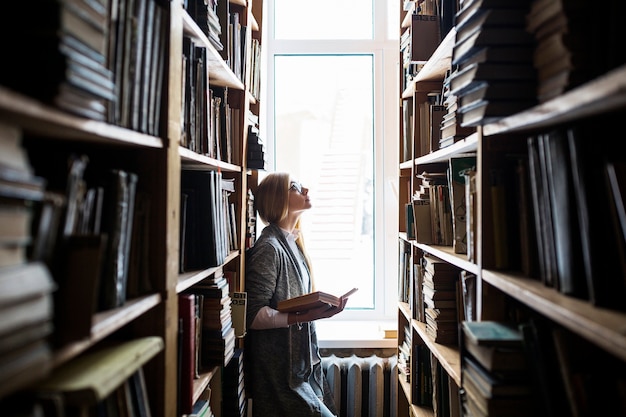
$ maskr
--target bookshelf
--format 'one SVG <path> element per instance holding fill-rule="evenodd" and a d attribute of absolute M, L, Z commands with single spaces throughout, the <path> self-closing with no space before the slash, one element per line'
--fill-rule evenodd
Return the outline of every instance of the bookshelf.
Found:
<path fill-rule="evenodd" d="M 34 41 L 51 63 L 44 78 L 40 63 L 34 56 L 12 69 L 0 72 L 0 218 L 16 205 L 29 216 L 29 236 L 11 242 L 6 222 L 0 226 L 0 286 L 18 295 L 0 297 L 0 308 L 6 318 L 18 306 L 42 299 L 38 322 L 37 349 L 25 350 L 26 331 L 14 336 L 7 330 L 0 335 L 0 359 L 3 369 L 0 402 L 11 416 L 14 408 L 25 408 L 28 415 L 38 415 L 39 405 L 71 398 L 64 407 L 69 414 L 130 395 L 129 401 L 141 394 L 154 417 L 183 416 L 179 383 L 181 377 L 191 377 L 191 404 L 208 400 L 216 417 L 232 413 L 222 408 L 222 395 L 234 396 L 222 388 L 226 353 L 192 375 L 180 376 L 179 297 L 224 277 L 229 293 L 244 291 L 245 247 L 251 243 L 248 235 L 248 190 L 255 185 L 256 173 L 247 168 L 247 138 L 251 115 L 259 116 L 259 52 L 262 39 L 263 0 L 227 0 L 215 2 L 215 15 L 223 30 L 220 38 L 201 19 L 203 2 L 172 0 L 122 0 L 81 3 L 79 11 L 66 9 L 71 2 L 45 2 L 60 18 L 47 23 L 57 35 L 33 30 L 33 25 L 45 18 L 42 11 L 33 21 L 24 5 L 2 5 L 2 13 L 22 23 L 20 30 L 1 42 L 8 58 L 20 61 Z M 126 290 L 117 306 L 99 306 L 98 296 L 107 281 L 98 265 L 114 258 L 104 249 L 115 239 L 104 218 L 96 229 L 85 201 L 98 201 L 98 187 L 108 187 L 107 173 L 114 169 L 137 176 L 132 212 L 132 229 L 124 236 L 128 271 L 119 276 Z M 181 202 L 186 192 L 182 178 L 189 173 L 219 174 L 222 180 L 217 206 L 224 207 L 212 241 L 221 241 L 222 255 L 212 264 L 199 255 L 195 266 L 185 265 L 182 218 L 191 221 Z M 8 268 L 23 268 L 36 262 L 44 264 L 50 284 L 20 292 L 17 280 L 9 281 Z M 221 101 L 189 104 L 188 72 L 193 67 L 196 99 L 217 91 Z M 65 215 L 76 202 L 83 229 L 64 232 Z M 97 386 L 88 372 L 106 365 L 115 375 Z M 93 30 L 82 33 L 64 25 L 69 18 L 81 25 L 89 18 Z M 117 33 L 133 20 L 144 30 L 126 38 Z M 195 132 L 203 147 L 189 145 L 186 128 L 192 119 L 192 112 Z M 52 232 L 52 244 L 36 257 L 33 247 Z M 193 62 L 183 59 L 190 40 L 198 54 Z M 81 160 L 85 165 L 76 183 L 70 181 L 69 166 L 79 171 Z M 38 220 L 44 209 L 59 219 L 51 223 Z M 243 347 L 242 334 L 229 345 L 232 350 Z M 84 47 L 87 38 L 99 49 L 100 55 Z M 37 81 L 40 92 L 23 82 L 29 78 Z M 221 341 L 203 346 L 220 352 Z M 17 358 L 21 360 L 19 369 L 5 365 Z M 82 198 L 68 197 L 71 188 Z M 129 65 L 115 67 L 115 58 Z M 220 51 L 216 38 L 227 45 Z M 200 217 L 194 227 L 209 221 Z M 92 188 L 96 200 L 86 196 Z M 86 156 L 77 162 L 72 155 Z"/>
<path fill-rule="evenodd" d="M 401 82 L 397 92 L 401 106 L 399 164 L 399 257 L 398 354 L 409 366 L 399 374 L 398 413 L 402 416 L 430 416 L 458 401 L 461 409 L 448 415 L 474 415 L 475 399 L 464 387 L 465 362 L 471 355 L 465 348 L 469 342 L 459 325 L 456 341 L 438 344 L 429 328 L 429 313 L 424 314 L 425 257 L 433 257 L 458 270 L 457 320 L 495 321 L 512 325 L 523 334 L 525 354 L 532 352 L 546 370 L 541 372 L 532 364 L 525 367 L 534 395 L 540 398 L 533 413 L 550 416 L 553 407 L 568 415 L 603 412 L 614 406 L 616 415 L 625 415 L 626 411 L 618 406 L 620 395 L 616 387 L 624 382 L 620 373 L 626 365 L 626 341 L 622 331 L 626 325 L 623 303 L 611 304 L 610 297 L 603 298 L 607 291 L 623 294 L 623 282 L 613 283 L 609 290 L 597 286 L 603 274 L 625 276 L 620 261 L 624 256 L 623 234 L 611 231 L 622 226 L 609 207 L 623 201 L 623 196 L 611 197 L 615 191 L 606 185 L 602 172 L 609 166 L 623 166 L 623 146 L 610 141 L 599 127 L 623 117 L 626 104 L 623 88 L 626 78 L 624 54 L 608 52 L 612 60 L 604 62 L 587 75 L 548 97 L 537 95 L 537 102 L 525 109 L 464 126 L 459 115 L 458 126 L 467 130 L 448 145 L 433 148 L 425 126 L 430 122 L 420 105 L 438 94 L 445 95 L 447 83 L 463 60 L 455 63 L 456 28 L 440 37 L 439 45 L 427 62 L 407 62 L 405 44 L 400 44 Z M 604 248 L 596 253 L 592 245 L 584 246 L 590 237 L 578 232 L 567 243 L 575 242 L 583 270 L 592 271 L 582 277 L 558 271 L 566 262 L 573 263 L 572 257 L 543 258 L 541 249 L 550 235 L 556 248 L 565 246 L 555 223 L 545 223 L 541 232 L 535 226 L 538 217 L 533 204 L 542 201 L 526 181 L 532 179 L 532 171 L 525 162 L 530 158 L 530 138 L 547 137 L 545 143 L 555 143 L 564 135 L 570 149 L 583 149 L 587 152 L 561 154 L 559 161 L 570 159 L 585 169 L 600 172 L 592 184 L 594 200 L 585 200 L 580 185 L 570 188 L 574 199 L 550 211 L 555 199 L 548 199 L 548 213 L 588 220 L 581 227 L 596 227 L 605 231 L 603 241 L 598 237 L 595 244 Z M 472 257 L 453 246 L 415 239 L 407 206 L 422 193 L 424 172 L 446 172 L 453 158 L 476 156 L 472 211 L 465 205 L 468 218 L 474 225 L 475 245 Z M 419 379 L 417 357 L 424 356 L 424 345 L 428 354 L 456 385 L 455 394 L 437 404 L 436 396 Z M 416 2 L 400 1 L 400 36 L 411 28 Z M 467 317 L 463 279 L 468 276 L 474 276 L 473 317 Z M 600 387 L 599 393 L 579 398 L 572 387 L 585 379 Z M 609 38 L 617 35 L 617 25 L 597 28 L 602 39 L 599 49 L 614 50 Z M 528 1 L 529 20 L 540 19 L 543 1 Z M 455 5 L 455 27 L 460 8 L 475 1 L 447 2 Z M 573 361 L 593 357 L 594 366 L 576 366 Z M 597 45 L 588 42 L 573 53 L 582 55 Z M 588 293 L 567 292 L 576 283 L 588 289 Z M 540 35 L 532 33 L 535 49 L 541 41 Z M 572 21 L 570 30 L 576 33 L 584 31 Z M 567 178 L 579 178 L 576 170 L 572 168 Z M 431 402 L 419 400 L 423 395 L 424 389 Z M 585 217 L 581 207 L 587 207 L 591 215 Z M 563 190 L 558 184 L 548 182 L 553 189 Z M 616 2 L 610 6 L 614 12 L 621 7 Z M 514 411 L 513 401 L 504 415 Z M 535 80 L 539 91 L 544 79 Z M 583 148 L 583 144 L 595 141 L 596 145 Z M 424 138 L 431 143 L 424 152 Z M 553 271 L 551 282 L 546 271 Z M 457 90 L 459 97 L 468 91 Z M 545 230 L 555 230 L 545 237 Z M 542 386 L 541 379 L 551 382 Z"/>

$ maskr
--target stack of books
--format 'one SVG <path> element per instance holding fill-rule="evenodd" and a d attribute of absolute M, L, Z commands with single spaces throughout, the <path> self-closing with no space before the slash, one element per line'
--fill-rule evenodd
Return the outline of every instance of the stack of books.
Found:
<path fill-rule="evenodd" d="M 201 316 L 200 353 L 200 367 L 209 368 L 213 366 L 226 366 L 234 355 L 235 341 L 235 330 L 233 326 L 231 302 L 228 281 L 219 268 L 214 275 L 191 289 L 197 297 L 201 297 L 198 301 Z"/>
<path fill-rule="evenodd" d="M 464 392 L 463 403 L 465 410 L 464 414 L 472 417 L 493 416 L 524 416 L 533 415 L 533 401 L 531 397 L 532 390 L 528 371 L 526 355 L 523 345 L 523 334 L 516 328 L 496 321 L 463 321 L 462 326 L 461 349 L 462 387 Z"/>
<path fill-rule="evenodd" d="M 456 38 L 452 54 L 452 64 L 458 66 L 458 70 L 450 78 L 451 93 L 457 97 L 462 126 L 478 126 L 518 112 L 533 106 L 536 102 L 536 73 L 532 63 L 533 38 L 526 30 L 525 18 L 529 8 L 527 1 L 517 0 L 505 3 L 488 0 L 466 0 L 456 16 Z"/>
<path fill-rule="evenodd" d="M 107 57 L 109 41 L 108 9 L 102 2 L 79 2 L 51 1 L 37 3 L 36 7 L 29 3 L 18 2 L 2 5 L 2 15 L 24 17 L 25 21 L 14 21 L 13 30 L 6 34 L 15 39 L 23 39 L 23 42 L 8 42 L 6 46 L 10 49 L 4 53 L 11 58 L 12 64 L 3 66 L 0 72 L 1 84 L 76 114 L 97 120 L 105 120 L 107 113 L 107 106 L 115 100 L 113 74 L 107 67 Z M 38 45 L 37 52 L 30 48 L 23 48 L 23 44 Z"/>
<path fill-rule="evenodd" d="M 459 106 L 459 101 L 457 95 L 453 94 L 450 89 L 450 80 L 459 71 L 456 65 L 453 70 L 447 70 L 443 83 L 443 104 L 445 108 L 445 114 L 443 115 L 440 127 L 441 133 L 440 132 L 439 148 L 444 148 L 453 144 L 463 139 L 471 134 L 475 131 L 474 127 L 462 127 L 460 117 L 456 117 Z"/>
<path fill-rule="evenodd" d="M 242 417 L 246 416 L 246 399 L 244 375 L 243 349 L 235 349 L 233 359 L 224 369 L 222 389 L 222 415 L 225 417 Z"/>
<path fill-rule="evenodd" d="M 45 182 L 33 174 L 26 152 L 21 143 L 21 130 L 9 124 L 0 121 L 0 326 L 0 397 L 10 393 L 43 376 L 49 371 L 51 354 L 48 338 L 52 332 L 53 308 L 52 292 L 57 288 L 45 263 L 31 261 L 28 254 L 29 246 L 33 243 L 34 235 L 32 228 L 34 213 L 34 206 L 40 202 L 43 196 Z"/>
<path fill-rule="evenodd" d="M 451 265 L 431 256 L 424 256 L 423 283 L 422 282 L 423 300 L 425 309 L 426 329 L 426 333 L 433 338 L 435 342 L 443 344 L 456 344 L 458 341 L 458 335 L 457 290 L 459 274 L 459 269 Z"/>
<path fill-rule="evenodd" d="M 265 150 L 265 144 L 263 140 L 259 135 L 258 124 L 248 126 L 248 136 L 247 164 L 248 168 L 264 170 L 266 165 Z"/>
<path fill-rule="evenodd" d="M 544 102 L 561 94 L 599 75 L 604 72 L 603 65 L 611 60 L 617 53 L 608 49 L 606 40 L 593 25 L 608 25 L 606 18 L 609 8 L 587 8 L 588 4 L 581 1 L 558 1 L 534 0 L 527 18 L 527 29 L 534 37 L 537 45 L 533 57 L 533 62 L 536 69 L 538 82 L 537 93 L 539 102 Z M 623 64 L 623 59 L 616 61 Z M 583 33 L 584 35 L 573 35 Z"/>

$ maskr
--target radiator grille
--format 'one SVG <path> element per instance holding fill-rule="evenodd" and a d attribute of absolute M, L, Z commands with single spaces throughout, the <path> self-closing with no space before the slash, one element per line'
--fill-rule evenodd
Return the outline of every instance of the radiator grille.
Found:
<path fill-rule="evenodd" d="M 381 357 L 374 355 L 367 357 L 359 357 L 355 355 L 343 358 L 333 354 L 322 359 L 322 365 L 340 412 L 340 417 L 396 417 L 396 403 L 398 383 L 397 372 L 397 359 L 395 355 L 388 357 Z"/>

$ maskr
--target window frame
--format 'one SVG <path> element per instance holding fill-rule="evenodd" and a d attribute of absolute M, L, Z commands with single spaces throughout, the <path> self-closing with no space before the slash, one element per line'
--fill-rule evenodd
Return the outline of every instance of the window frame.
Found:
<path fill-rule="evenodd" d="M 397 92 L 399 84 L 399 42 L 395 30 L 398 26 L 399 11 L 385 0 L 372 0 L 374 5 L 374 38 L 349 40 L 279 40 L 273 38 L 274 0 L 266 0 L 264 14 L 265 18 L 262 53 L 262 71 L 265 88 L 261 90 L 261 119 L 267 121 L 261 128 L 266 141 L 267 167 L 271 170 L 275 169 L 274 150 L 275 124 L 274 105 L 274 55 L 308 55 L 369 54 L 373 55 L 374 75 L 374 137 L 375 157 L 374 161 L 375 197 L 375 235 L 374 248 L 376 256 L 374 267 L 374 292 L 376 296 L 374 309 L 352 309 L 348 308 L 341 314 L 327 320 L 338 321 L 388 321 L 397 318 L 398 270 L 398 194 L 397 183 L 399 136 Z M 307 91 L 303 83 L 303 95 Z"/>

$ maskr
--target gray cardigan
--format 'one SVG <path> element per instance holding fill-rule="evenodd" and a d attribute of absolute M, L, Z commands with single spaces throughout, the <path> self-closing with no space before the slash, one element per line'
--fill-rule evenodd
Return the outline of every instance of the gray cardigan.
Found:
<path fill-rule="evenodd" d="M 284 328 L 260 330 L 248 330 L 245 342 L 246 382 L 246 392 L 252 398 L 253 416 L 258 417 L 297 417 L 320 416 L 319 403 L 316 395 L 308 381 L 312 373 L 318 383 L 324 389 L 324 402 L 331 411 L 336 413 L 335 406 L 320 364 L 312 365 L 312 354 L 319 356 L 315 323 L 303 323 L 301 330 L 295 325 Z M 301 295 L 309 291 L 303 287 L 297 259 L 291 250 L 282 230 L 277 225 L 268 225 L 246 255 L 247 325 L 248 329 L 260 309 L 265 306 L 276 308 L 278 301 Z"/>

